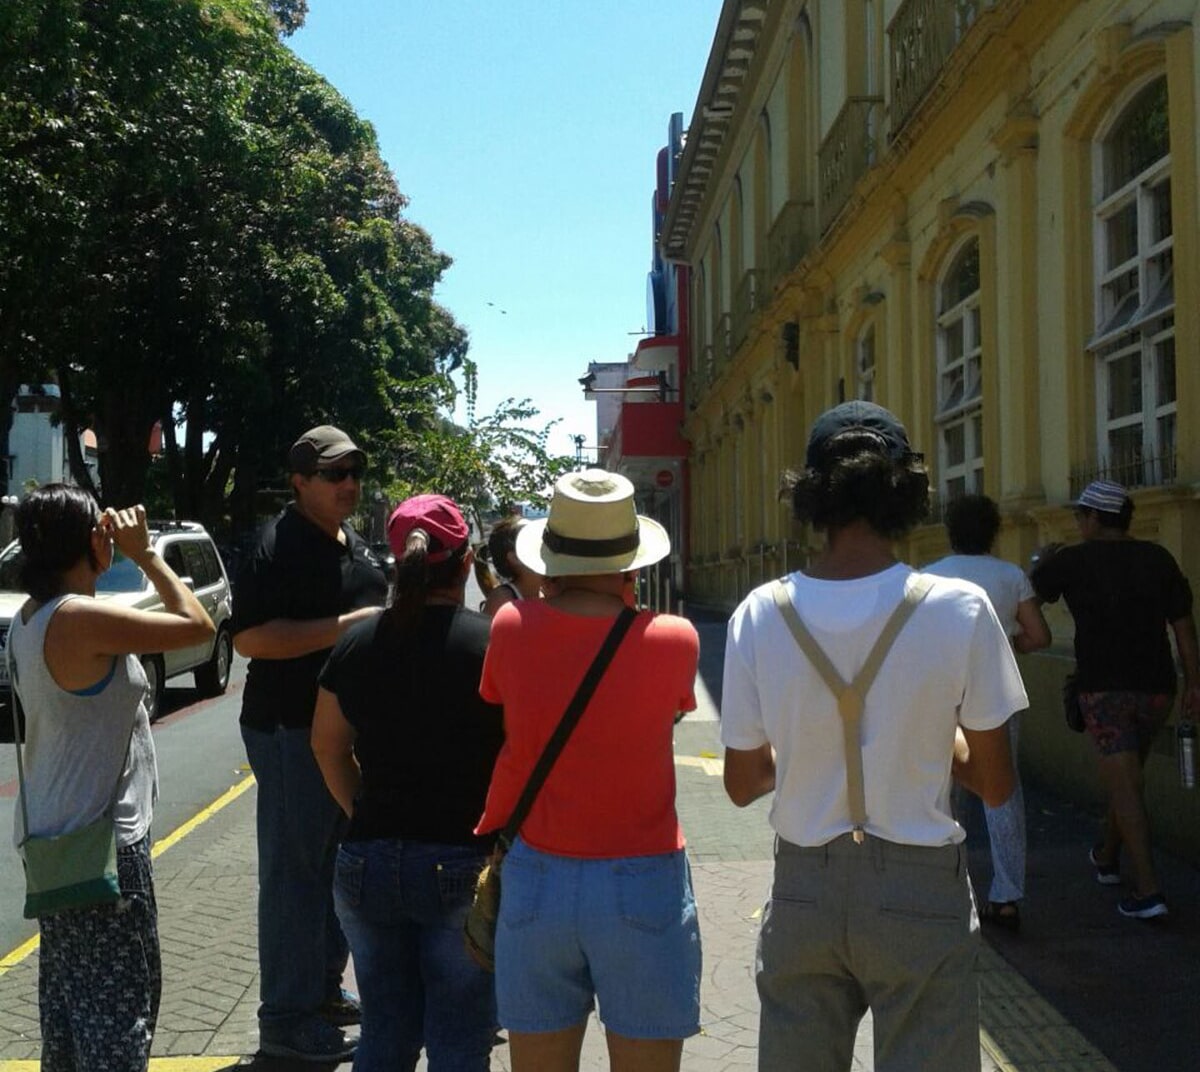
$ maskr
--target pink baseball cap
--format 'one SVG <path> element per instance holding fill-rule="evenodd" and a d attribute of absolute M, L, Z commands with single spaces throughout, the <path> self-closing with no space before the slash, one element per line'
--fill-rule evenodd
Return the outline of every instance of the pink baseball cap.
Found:
<path fill-rule="evenodd" d="M 389 544 L 397 558 L 404 556 L 407 537 L 414 529 L 422 529 L 429 537 L 428 560 L 432 563 L 444 562 L 468 540 L 469 529 L 459 509 L 453 501 L 439 494 L 423 494 L 405 500 L 396 507 L 389 518 L 387 529 Z"/>

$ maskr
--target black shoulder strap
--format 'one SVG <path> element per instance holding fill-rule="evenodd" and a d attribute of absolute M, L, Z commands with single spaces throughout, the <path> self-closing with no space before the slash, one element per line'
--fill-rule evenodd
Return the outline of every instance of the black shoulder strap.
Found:
<path fill-rule="evenodd" d="M 506 851 L 515 839 L 550 771 L 579 720 L 621 642 L 637 615 L 633 609 L 625 606 L 619 614 L 554 732 L 548 740 L 508 821 L 498 837 Z"/>

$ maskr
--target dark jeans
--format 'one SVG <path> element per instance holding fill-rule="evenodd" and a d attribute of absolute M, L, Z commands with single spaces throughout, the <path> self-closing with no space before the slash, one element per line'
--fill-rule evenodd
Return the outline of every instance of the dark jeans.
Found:
<path fill-rule="evenodd" d="M 424 1045 L 430 1072 L 486 1072 L 497 1021 L 493 977 L 478 967 L 466 952 L 462 928 L 485 857 L 472 847 L 392 840 L 345 842 L 338 853 L 335 888 L 337 910 L 350 941 L 363 1010 L 362 1030 L 353 1072 L 412 1072 Z"/>
<path fill-rule="evenodd" d="M 257 825 L 259 899 L 258 936 L 260 970 L 260 1023 L 286 1028 L 314 1015 L 326 999 L 338 993 L 348 958 L 348 947 L 332 904 L 333 867 L 338 843 L 345 826 L 345 816 L 329 793 L 311 750 L 309 730 L 277 728 L 273 733 L 241 727 L 247 755 L 258 784 Z"/>

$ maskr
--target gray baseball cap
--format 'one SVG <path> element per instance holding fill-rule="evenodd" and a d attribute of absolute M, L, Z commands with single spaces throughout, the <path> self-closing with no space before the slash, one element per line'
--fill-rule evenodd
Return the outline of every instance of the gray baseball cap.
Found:
<path fill-rule="evenodd" d="M 305 432 L 290 448 L 288 456 L 289 471 L 308 475 L 324 465 L 352 456 L 365 463 L 366 459 L 365 453 L 355 444 L 345 432 L 332 425 L 319 425 Z"/>

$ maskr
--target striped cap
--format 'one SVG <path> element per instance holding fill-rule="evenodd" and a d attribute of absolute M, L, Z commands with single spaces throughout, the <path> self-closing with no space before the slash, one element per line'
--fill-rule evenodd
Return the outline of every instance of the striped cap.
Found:
<path fill-rule="evenodd" d="M 1103 513 L 1119 514 L 1130 497 L 1123 486 L 1111 481 L 1098 480 L 1090 483 L 1072 505 L 1076 507 L 1093 509 Z"/>

